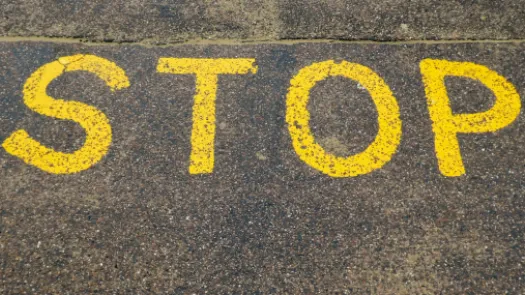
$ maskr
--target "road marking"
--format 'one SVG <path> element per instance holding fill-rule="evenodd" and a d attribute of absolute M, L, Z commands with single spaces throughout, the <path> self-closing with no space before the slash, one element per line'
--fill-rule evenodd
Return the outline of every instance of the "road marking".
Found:
<path fill-rule="evenodd" d="M 42 66 L 31 75 L 26 82 L 23 91 L 25 104 L 34 111 L 43 115 L 59 119 L 69 120 L 79 123 L 86 132 L 86 139 L 84 145 L 74 153 L 63 153 L 44 146 L 29 135 L 25 130 L 18 130 L 5 140 L 2 146 L 10 154 L 21 159 L 27 163 L 53 174 L 72 174 L 88 169 L 101 160 L 107 153 L 112 141 L 112 131 L 108 118 L 100 111 L 94 107 L 75 101 L 67 101 L 53 98 L 47 95 L 47 88 L 50 83 L 65 72 L 80 71 L 86 71 L 94 74 L 104 81 L 113 91 L 131 86 L 124 71 L 113 62 L 93 55 L 75 55 L 60 58 L 60 59 Z"/>
<path fill-rule="evenodd" d="M 369 68 L 359 64 L 345 61 L 337 63 L 331 59 L 302 68 L 291 81 L 286 100 L 286 120 L 293 147 L 299 158 L 311 167 L 333 177 L 353 177 L 369 173 L 382 167 L 392 159 L 400 143 L 402 135 L 402 123 L 398 104 L 390 88 L 379 75 Z M 441 173 L 449 178 L 466 174 L 457 135 L 461 133 L 478 133 L 495 132 L 513 123 L 522 111 L 520 97 L 515 87 L 502 76 L 485 66 L 469 62 L 454 62 L 445 60 L 425 59 L 419 62 L 435 139 L 435 151 Z M 107 154 L 112 141 L 112 129 L 108 118 L 96 108 L 77 101 L 66 101 L 48 96 L 46 92 L 49 84 L 65 72 L 86 71 L 94 74 L 104 81 L 112 91 L 129 87 L 130 82 L 124 70 L 109 60 L 92 55 L 75 55 L 60 58 L 41 67 L 28 78 L 23 89 L 24 103 L 32 110 L 42 115 L 77 122 L 87 131 L 84 146 L 72 153 L 62 153 L 46 147 L 34 139 L 24 130 L 17 130 L 1 144 L 7 152 L 29 164 L 53 174 L 70 174 L 80 172 L 90 168 L 97 163 Z M 339 157 L 328 153 L 316 141 L 310 127 L 310 114 L 307 107 L 311 89 L 319 82 L 333 76 L 339 76 L 354 80 L 367 89 L 377 109 L 378 131 L 375 139 L 363 152 L 346 157 Z M 231 75 L 256 74 L 259 69 L 254 58 L 159 58 L 156 70 L 161 73 L 196 75 L 193 111 L 193 120 L 189 174 L 208 174 L 214 171 L 214 148 L 216 125 L 216 101 L 219 75 L 227 74 Z M 463 77 L 479 81 L 494 93 L 496 99 L 493 107 L 485 112 L 469 114 L 453 114 L 444 80 L 446 76 Z"/>
<path fill-rule="evenodd" d="M 216 126 L 216 115 L 215 108 L 218 85 L 218 75 L 223 74 L 256 74 L 258 67 L 254 65 L 256 59 L 246 59 L 242 58 L 230 59 L 206 59 L 184 58 L 160 58 L 157 68 L 157 72 L 176 74 L 196 74 L 196 93 L 194 97 L 193 116 L 193 126 L 191 140 L 192 149 L 190 159 L 189 174 L 205 174 L 212 173 L 214 168 L 214 150 Z"/>
<path fill-rule="evenodd" d="M 435 151 L 441 173 L 449 177 L 457 177 L 466 173 L 457 137 L 457 133 L 477 133 L 494 132 L 511 124 L 519 116 L 521 108 L 520 97 L 514 86 L 503 77 L 497 73 L 484 66 L 468 62 L 454 62 L 443 60 L 426 59 L 421 61 L 420 66 L 426 93 L 428 106 L 435 136 Z M 446 76 L 464 77 L 480 81 L 494 93 L 496 99 L 493 107 L 485 112 L 472 114 L 453 114 L 444 80 Z"/>
<path fill-rule="evenodd" d="M 359 64 L 344 61 L 338 64 L 330 60 L 319 63 L 315 63 L 300 70 L 298 74 L 292 79 L 287 98 L 286 119 L 294 148 L 300 159 L 312 167 L 332 177 L 351 177 L 369 173 L 380 168 L 392 159 L 401 140 L 402 126 L 398 104 L 389 87 L 380 76 L 370 69 Z M 307 108 L 311 89 L 319 82 L 332 76 L 340 76 L 357 81 L 368 90 L 377 109 L 378 115 L 378 133 L 374 141 L 364 152 L 345 158 L 336 156 L 328 153 L 316 142 L 309 126 L 310 114 Z"/>

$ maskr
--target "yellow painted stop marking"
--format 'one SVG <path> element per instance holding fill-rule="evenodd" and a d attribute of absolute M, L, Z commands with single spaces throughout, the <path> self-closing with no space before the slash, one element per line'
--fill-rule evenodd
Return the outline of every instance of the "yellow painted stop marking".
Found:
<path fill-rule="evenodd" d="M 353 177 L 369 173 L 382 167 L 390 161 L 396 152 L 402 137 L 402 123 L 397 101 L 389 87 L 379 75 L 369 68 L 359 64 L 346 61 L 336 63 L 333 59 L 312 64 L 302 69 L 292 78 L 286 99 L 286 120 L 293 147 L 299 158 L 312 168 L 333 177 Z M 435 139 L 435 150 L 439 168 L 444 177 L 457 177 L 466 173 L 461 154 L 457 134 L 495 132 L 513 123 L 521 112 L 521 100 L 516 88 L 502 76 L 485 66 L 473 63 L 430 59 L 425 59 L 419 62 Z M 92 55 L 75 55 L 60 58 L 37 69 L 27 80 L 23 88 L 24 102 L 31 110 L 45 116 L 76 122 L 86 131 L 85 145 L 73 153 L 62 153 L 45 146 L 35 140 L 24 130 L 17 130 L 3 142 L 2 146 L 8 153 L 41 170 L 55 174 L 72 174 L 87 170 L 102 160 L 108 152 L 112 142 L 112 130 L 109 119 L 97 108 L 83 103 L 54 98 L 47 95 L 47 87 L 55 79 L 67 72 L 84 71 L 97 75 L 113 91 L 129 87 L 131 84 L 124 70 L 109 60 Z M 378 132 L 375 139 L 363 152 L 346 157 L 339 157 L 329 153 L 316 141 L 309 125 L 311 115 L 307 108 L 311 89 L 320 81 L 336 75 L 356 81 L 367 89 L 377 110 Z M 218 75 L 232 75 L 257 74 L 258 69 L 255 58 L 181 58 L 163 57 L 158 60 L 157 71 L 161 73 L 195 75 L 196 82 L 193 111 L 192 147 L 189 164 L 189 174 L 213 173 L 214 168 L 214 149 L 216 122 L 215 106 L 219 87 Z M 494 93 L 496 99 L 492 108 L 481 113 L 463 114 L 453 114 L 444 80 L 446 76 L 467 78 L 479 81 Z"/>

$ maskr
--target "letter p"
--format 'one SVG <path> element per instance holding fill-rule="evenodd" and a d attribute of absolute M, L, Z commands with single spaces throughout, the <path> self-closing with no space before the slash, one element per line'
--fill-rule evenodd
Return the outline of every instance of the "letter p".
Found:
<path fill-rule="evenodd" d="M 444 176 L 455 177 L 466 174 L 462 159 L 457 134 L 462 133 L 481 133 L 494 132 L 508 126 L 519 116 L 521 107 L 520 97 L 514 86 L 503 77 L 497 73 L 484 66 L 468 62 L 453 62 L 444 60 L 424 59 L 420 64 L 430 116 L 433 123 L 433 131 L 435 135 L 435 149 L 440 171 Z M 485 112 L 469 114 L 453 114 L 444 80 L 446 76 L 464 77 L 478 80 L 493 92 L 496 98 L 493 107 Z"/>

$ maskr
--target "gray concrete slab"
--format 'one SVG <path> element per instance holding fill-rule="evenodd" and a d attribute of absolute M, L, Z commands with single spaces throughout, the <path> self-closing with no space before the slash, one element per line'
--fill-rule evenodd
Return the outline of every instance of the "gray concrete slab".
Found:
<path fill-rule="evenodd" d="M 81 72 L 65 73 L 48 87 L 49 95 L 91 104 L 106 114 L 113 129 L 113 141 L 108 155 L 93 168 L 73 175 L 53 175 L 29 165 L 0 149 L 0 294 L 398 294 L 519 294 L 524 292 L 525 172 L 525 139 L 523 114 L 510 126 L 494 134 L 461 135 L 460 142 L 467 175 L 452 179 L 440 175 L 434 151 L 434 140 L 418 63 L 423 57 L 474 62 L 488 66 L 514 84 L 523 98 L 525 92 L 524 43 L 402 44 L 330 44 L 326 43 L 156 47 L 150 48 L 134 45 L 116 46 L 23 42 L 4 42 L 0 44 L 0 143 L 21 127 L 44 145 L 69 153 L 82 146 L 85 133 L 75 122 L 57 120 L 34 113 L 23 104 L 22 89 L 26 80 L 39 66 L 76 53 L 92 54 L 112 60 L 127 72 L 131 87 L 114 92 L 92 74 Z M 331 178 L 307 166 L 295 153 L 285 120 L 285 98 L 292 77 L 303 67 L 327 59 L 352 61 L 370 67 L 386 81 L 397 99 L 403 122 L 402 141 L 394 158 L 380 170 L 354 178 Z M 194 83 L 192 76 L 156 73 L 159 57 L 255 58 L 259 69 L 256 74 L 221 76 L 217 100 L 216 164 L 213 174 L 196 176 L 188 174 Z M 351 80 L 335 78 L 320 82 L 311 93 L 312 129 L 316 137 L 331 153 L 346 155 L 360 152 L 374 139 L 377 129 L 375 108 L 367 93 Z M 446 80 L 455 112 L 477 112 L 490 107 L 493 99 L 491 92 L 472 80 L 451 78 Z"/>
<path fill-rule="evenodd" d="M 482 1 L 426 0 L 409 1 L 395 0 L 376 0 L 372 1 L 338 0 L 323 1 L 311 0 L 256 0 L 252 1 L 236 0 L 190 1 L 186 0 L 152 1 L 136 0 L 90 1 L 3 0 L 0 6 L 0 36 L 49 37 L 78 38 L 93 41 L 132 42 L 144 42 L 157 44 L 176 43 L 190 40 L 229 39 L 256 40 L 301 39 L 387 40 L 456 39 L 522 39 L 525 35 L 525 0 Z"/>
<path fill-rule="evenodd" d="M 525 19 L 521 16 L 525 15 L 525 2 L 521 0 L 488 1 L 461 1 L 419 0 L 415 1 L 393 0 L 378 0 L 370 1 L 348 0 L 315 1 L 309 0 L 283 0 L 280 7 L 281 17 L 283 24 L 281 36 L 290 39 L 322 38 L 352 40 L 445 40 L 468 39 L 474 40 L 493 39 L 522 39 L 525 26 Z"/>

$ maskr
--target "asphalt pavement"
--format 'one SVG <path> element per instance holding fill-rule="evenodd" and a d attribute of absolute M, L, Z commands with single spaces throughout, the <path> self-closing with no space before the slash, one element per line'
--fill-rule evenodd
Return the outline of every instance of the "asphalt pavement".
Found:
<path fill-rule="evenodd" d="M 95 1 L 8 1 L 0 5 L 0 176 L 0 294 L 522 294 L 525 290 L 525 183 L 524 116 L 520 105 L 525 94 L 523 1 L 415 1 L 375 1 L 360 5 L 355 1 L 170 1 L 101 2 Z M 444 163 L 457 159 L 453 153 L 438 153 L 436 139 L 455 125 L 458 142 L 463 173 L 450 176 Z M 446 64 L 450 73 L 432 83 L 449 98 L 450 113 L 435 111 L 436 100 L 427 78 L 437 73 L 420 65 L 425 60 Z M 453 125 L 452 116 L 486 114 L 485 119 Z M 474 128 L 480 132 L 460 132 L 462 128 Z M 373 155 L 363 160 L 352 157 L 365 154 Z M 498 130 L 481 132 L 488 125 Z M 320 159 L 318 147 L 326 154 Z"/>

